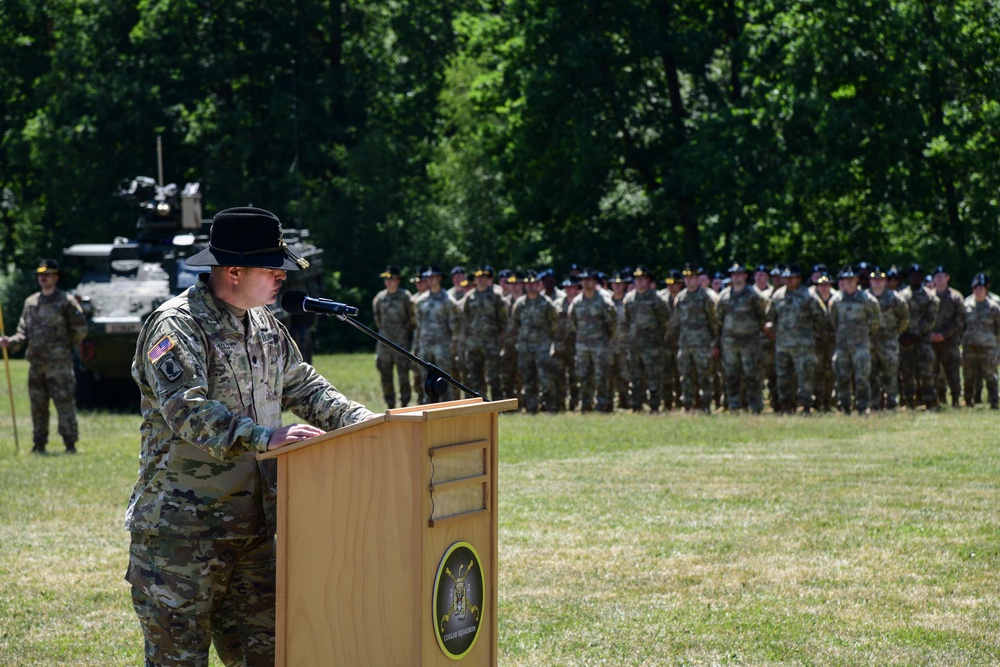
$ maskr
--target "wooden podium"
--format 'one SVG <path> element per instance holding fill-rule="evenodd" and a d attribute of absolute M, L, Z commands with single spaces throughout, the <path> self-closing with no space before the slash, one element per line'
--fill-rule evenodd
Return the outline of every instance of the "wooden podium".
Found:
<path fill-rule="evenodd" d="M 497 665 L 497 514 L 498 412 L 516 409 L 517 400 L 485 402 L 478 398 L 390 410 L 376 418 L 263 454 L 258 459 L 277 459 L 278 481 L 276 665 L 284 667 L 364 667 L 476 665 Z"/>

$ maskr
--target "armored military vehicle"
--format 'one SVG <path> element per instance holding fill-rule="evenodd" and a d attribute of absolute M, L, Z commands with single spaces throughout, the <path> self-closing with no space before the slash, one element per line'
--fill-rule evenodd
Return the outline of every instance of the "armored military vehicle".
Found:
<path fill-rule="evenodd" d="M 135 238 L 117 237 L 110 243 L 76 244 L 64 250 L 64 260 L 67 272 L 80 275 L 79 284 L 71 290 L 80 303 L 89 321 L 89 334 L 81 345 L 76 366 L 78 401 L 84 406 L 112 402 L 122 394 L 135 396 L 130 371 L 138 334 L 146 317 L 165 301 L 194 284 L 199 273 L 208 271 L 207 267 L 188 266 L 185 260 L 208 245 L 211 219 L 202 220 L 200 184 L 188 182 L 181 191 L 174 183 L 162 185 L 150 178 L 141 176 L 123 183 L 119 193 L 125 199 L 138 205 L 140 210 Z M 284 229 L 284 238 L 293 251 L 308 260 L 309 268 L 288 274 L 285 289 L 319 293 L 322 282 L 322 251 L 310 242 L 307 229 Z M 288 327 L 307 360 L 312 358 L 315 315 L 289 315 L 278 306 L 278 300 L 271 310 Z"/>

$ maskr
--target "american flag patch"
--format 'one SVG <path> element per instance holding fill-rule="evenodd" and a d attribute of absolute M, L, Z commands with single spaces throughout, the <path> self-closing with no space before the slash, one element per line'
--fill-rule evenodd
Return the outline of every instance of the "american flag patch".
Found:
<path fill-rule="evenodd" d="M 147 352 L 147 356 L 150 361 L 154 363 L 174 347 L 174 342 L 168 335 L 162 339 Z"/>

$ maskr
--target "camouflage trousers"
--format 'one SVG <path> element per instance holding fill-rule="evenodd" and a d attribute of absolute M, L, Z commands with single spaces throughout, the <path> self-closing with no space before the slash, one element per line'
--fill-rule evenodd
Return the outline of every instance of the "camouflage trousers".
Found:
<path fill-rule="evenodd" d="M 760 358 L 760 347 L 756 336 L 749 340 L 740 338 L 726 338 L 722 340 L 722 365 L 726 388 L 726 393 L 729 409 L 733 411 L 741 409 L 744 395 L 747 404 L 754 413 L 762 412 L 763 404 Z"/>
<path fill-rule="evenodd" d="M 961 381 L 960 377 L 961 363 L 961 355 L 958 343 L 946 342 L 938 344 L 933 344 L 934 353 L 934 372 L 936 379 L 937 398 L 940 404 L 946 404 L 947 390 L 950 390 L 953 404 L 957 404 L 961 393 Z"/>
<path fill-rule="evenodd" d="M 537 412 L 542 404 L 548 412 L 556 412 L 559 402 L 556 398 L 556 386 L 553 359 L 551 352 L 551 345 L 540 344 L 533 346 L 522 346 L 518 351 L 518 359 L 521 377 L 523 381 L 523 391 L 525 408 L 530 412 Z"/>
<path fill-rule="evenodd" d="M 870 386 L 872 370 L 872 359 L 869 347 L 865 344 L 848 348 L 838 347 L 834 357 L 834 363 L 837 379 L 837 399 L 841 408 L 847 410 L 851 408 L 851 399 L 853 394 L 855 409 L 860 412 L 864 412 L 870 405 Z"/>
<path fill-rule="evenodd" d="M 187 540 L 132 534 L 126 579 L 131 585 L 132 602 L 143 632 L 146 667 L 204 667 L 208 665 L 210 644 L 214 644 L 221 661 L 228 666 L 273 666 L 275 657 L 275 540 L 272 536 L 235 540 Z"/>
<path fill-rule="evenodd" d="M 964 384 L 964 397 L 967 405 L 971 406 L 981 402 L 981 388 L 984 381 L 986 385 L 988 400 L 991 407 L 997 406 L 1000 399 L 998 395 L 998 376 L 997 367 L 998 361 L 997 348 L 974 345 L 964 345 L 962 353 L 962 368 Z"/>
<path fill-rule="evenodd" d="M 609 386 L 609 371 L 611 359 L 611 349 L 607 346 L 578 344 L 576 349 L 575 366 L 575 379 L 579 387 L 580 402 L 582 411 L 590 411 L 594 406 L 598 411 L 609 412 L 614 408 L 611 402 Z"/>
<path fill-rule="evenodd" d="M 918 393 L 924 405 L 931 406 L 937 403 L 936 385 L 934 379 L 934 354 L 932 346 L 929 342 L 919 342 L 909 346 L 901 346 L 899 362 L 900 366 L 900 384 L 902 399 L 910 407 L 916 407 Z"/>
<path fill-rule="evenodd" d="M 669 346 L 665 350 L 662 356 L 663 361 L 662 363 L 661 382 L 664 407 L 667 410 L 680 406 L 682 393 L 678 368 L 678 348 Z"/>
<path fill-rule="evenodd" d="M 808 346 L 792 346 L 775 349 L 775 367 L 777 387 L 777 393 L 779 409 L 783 411 L 794 411 L 797 405 L 806 408 L 812 408 L 814 403 L 813 385 L 816 363 L 815 348 Z"/>
<path fill-rule="evenodd" d="M 814 407 L 820 410 L 829 411 L 833 406 L 836 376 L 833 363 L 835 351 L 834 343 L 828 340 L 816 344 L 816 363 L 813 388 L 815 396 Z"/>
<path fill-rule="evenodd" d="M 685 409 L 689 410 L 695 407 L 699 407 L 708 413 L 715 393 L 715 376 L 711 354 L 711 346 L 679 346 L 677 359 L 678 369 L 681 376 L 682 400 Z"/>
<path fill-rule="evenodd" d="M 872 407 L 896 409 L 899 399 L 899 346 L 896 340 L 876 341 L 872 346 L 872 372 L 871 385 Z"/>
<path fill-rule="evenodd" d="M 663 365 L 663 349 L 652 342 L 643 342 L 631 348 L 631 406 L 633 410 L 641 410 L 644 403 L 648 403 L 652 412 L 658 412 L 662 400 L 661 389 L 661 377 Z"/>
<path fill-rule="evenodd" d="M 500 400 L 503 396 L 500 371 L 500 346 L 490 346 L 470 342 L 466 347 L 464 372 L 465 384 L 485 397 L 488 389 L 491 400 Z"/>
<path fill-rule="evenodd" d="M 450 345 L 421 345 L 421 358 L 425 361 L 438 367 L 445 372 L 450 374 L 453 378 L 457 377 L 452 371 L 453 356 Z M 424 385 L 426 375 L 421 368 L 415 367 L 420 388 L 421 404 L 425 404 L 450 400 L 449 396 L 453 391 L 449 384 L 440 397 L 431 397 L 426 393 Z"/>
<path fill-rule="evenodd" d="M 612 402 L 617 398 L 619 408 L 628 409 L 632 402 L 630 397 L 632 376 L 630 355 L 627 348 L 612 349 L 609 373 L 609 389 Z"/>
<path fill-rule="evenodd" d="M 396 407 L 396 398 L 393 375 L 394 369 L 398 378 L 400 406 L 406 407 L 411 399 L 411 386 L 409 377 L 410 361 L 399 353 L 379 341 L 376 348 L 376 366 L 379 373 L 384 400 L 389 408 Z"/>
<path fill-rule="evenodd" d="M 557 347 L 552 359 L 553 372 L 555 377 L 556 399 L 560 410 L 564 409 L 568 398 L 568 408 L 571 412 L 579 403 L 579 389 L 575 379 L 575 357 L 573 353 L 567 350 Z"/>
<path fill-rule="evenodd" d="M 75 399 L 76 382 L 72 366 L 68 364 L 47 364 L 35 362 L 30 364 L 28 374 L 28 388 L 33 426 L 33 442 L 37 445 L 44 445 L 48 442 L 49 434 L 50 400 L 55 407 L 58 421 L 57 431 L 65 443 L 75 443 L 79 438 Z"/>

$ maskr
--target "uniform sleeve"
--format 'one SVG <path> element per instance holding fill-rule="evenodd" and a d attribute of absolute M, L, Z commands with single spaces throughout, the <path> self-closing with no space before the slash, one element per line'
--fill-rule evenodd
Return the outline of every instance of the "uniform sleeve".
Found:
<path fill-rule="evenodd" d="M 714 340 L 718 338 L 721 333 L 721 321 L 718 310 L 718 298 L 710 294 L 706 294 L 705 305 L 707 319 L 711 337 Z"/>
<path fill-rule="evenodd" d="M 546 307 L 546 316 L 549 329 L 550 337 L 554 340 L 558 332 L 559 314 L 557 307 L 553 302 L 543 295 L 541 296 L 547 300 Z"/>
<path fill-rule="evenodd" d="M 372 303 L 373 319 L 376 329 L 381 329 L 382 325 L 381 323 L 380 302 L 381 297 L 382 293 L 380 291 L 373 299 Z"/>
<path fill-rule="evenodd" d="M 893 333 L 897 336 L 899 336 L 909 328 L 909 308 L 904 300 L 897 298 L 893 307 L 894 308 L 897 325 L 897 331 Z"/>
<path fill-rule="evenodd" d="M 867 301 L 867 306 L 869 326 L 869 335 L 874 335 L 881 327 L 881 310 L 877 301 L 874 297 L 870 297 Z"/>
<path fill-rule="evenodd" d="M 945 339 L 960 338 L 965 329 L 965 311 L 962 298 L 953 292 L 949 292 L 949 297 L 953 303 L 953 316 L 941 332 Z"/>
<path fill-rule="evenodd" d="M 919 330 L 915 333 L 919 336 L 923 337 L 932 331 L 935 324 L 940 303 L 936 295 L 931 295 L 925 309 Z"/>
<path fill-rule="evenodd" d="M 28 310 L 28 303 L 26 299 L 15 333 L 9 337 L 9 350 L 14 353 L 18 352 L 24 347 L 28 340 L 27 333 L 26 314 Z"/>
<path fill-rule="evenodd" d="M 88 323 L 80 305 L 74 298 L 67 296 L 67 318 L 72 334 L 72 343 L 74 347 L 78 346 L 86 337 L 88 333 Z"/>
<path fill-rule="evenodd" d="M 168 428 L 180 438 L 204 450 L 214 457 L 223 460 L 233 459 L 247 450 L 265 451 L 273 429 L 259 425 L 250 418 L 233 412 L 224 401 L 209 398 L 206 362 L 206 341 L 199 330 L 180 318 L 166 318 L 153 325 L 140 340 L 133 371 L 144 393 L 150 392 Z M 240 389 L 235 381 L 232 388 L 234 397 L 238 397 Z"/>

